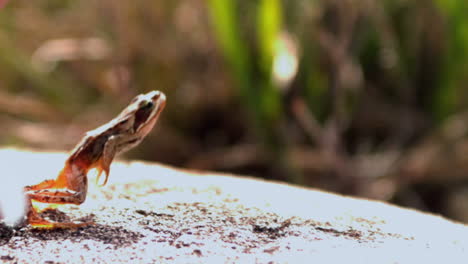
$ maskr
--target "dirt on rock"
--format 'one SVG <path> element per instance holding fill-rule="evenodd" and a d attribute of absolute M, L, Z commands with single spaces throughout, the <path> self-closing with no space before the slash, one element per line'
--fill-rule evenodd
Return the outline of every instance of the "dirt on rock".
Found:
<path fill-rule="evenodd" d="M 334 216 L 327 216 L 317 208 L 316 217 L 284 213 L 275 208 L 273 198 L 262 203 L 250 202 L 254 196 L 243 197 L 243 188 L 232 188 L 232 177 L 221 176 L 215 177 L 194 176 L 187 173 L 159 167 L 139 164 L 131 166 L 121 165 L 113 170 L 115 181 L 104 187 L 91 186 L 85 203 L 79 206 L 69 205 L 44 211 L 43 216 L 56 221 L 91 221 L 95 224 L 75 229 L 56 229 L 52 230 L 34 229 L 28 226 L 9 227 L 0 224 L 0 260 L 7 263 L 130 263 L 137 262 L 154 263 L 309 263 L 301 260 L 316 261 L 331 260 L 326 263 L 343 263 L 338 261 L 348 259 L 344 253 L 366 254 L 372 259 L 370 252 L 376 252 L 375 258 L 393 250 L 410 246 L 419 251 L 434 248 L 430 243 L 416 241 L 413 235 L 386 229 L 386 221 L 364 216 L 354 216 L 347 219 Z M 303 202 L 318 203 L 330 200 L 330 193 L 316 201 L 313 195 L 302 200 L 285 196 L 288 201 L 287 206 L 308 208 Z M 263 188 L 257 193 L 258 197 L 276 189 L 277 184 L 255 181 L 256 186 Z M 245 186 L 252 184 L 253 180 L 245 180 Z M 235 179 L 242 187 L 244 179 Z M 148 166 L 148 170 L 143 172 L 140 166 Z M 372 263 L 358 261 L 349 263 Z M 308 190 L 312 194 L 316 195 L 316 191 Z"/>

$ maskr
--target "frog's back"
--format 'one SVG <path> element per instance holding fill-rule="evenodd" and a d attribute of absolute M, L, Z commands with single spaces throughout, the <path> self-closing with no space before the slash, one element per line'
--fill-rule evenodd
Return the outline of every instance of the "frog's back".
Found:
<path fill-rule="evenodd" d="M 89 167 L 100 159 L 102 155 L 105 144 L 109 138 L 104 134 L 97 137 L 88 134 L 76 145 L 66 163 L 77 164 Z"/>

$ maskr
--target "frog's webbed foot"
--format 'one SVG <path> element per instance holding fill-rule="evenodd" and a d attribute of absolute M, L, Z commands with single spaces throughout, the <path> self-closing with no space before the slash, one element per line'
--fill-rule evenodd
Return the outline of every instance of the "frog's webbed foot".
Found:
<path fill-rule="evenodd" d="M 31 227 L 41 229 L 69 228 L 76 228 L 95 224 L 91 221 L 83 222 L 74 222 L 70 221 L 68 217 L 63 213 L 59 211 L 55 210 L 51 210 L 44 213 L 49 215 L 51 211 L 55 214 L 50 216 L 54 218 L 58 218 L 55 220 L 60 220 L 60 218 L 67 219 L 59 222 L 57 221 L 53 221 L 45 219 L 42 215 L 44 214 L 40 214 L 33 208 L 30 202 L 27 214 L 27 222 Z M 64 215 L 57 215 L 57 211 L 63 214 Z"/>
<path fill-rule="evenodd" d="M 53 222 L 42 218 L 43 219 L 33 219 L 35 220 L 28 219 L 29 225 L 34 228 L 41 229 L 53 229 L 64 228 L 62 229 L 77 228 L 96 224 L 93 222 Z"/>
<path fill-rule="evenodd" d="M 50 221 L 44 218 L 43 218 L 36 213 L 33 213 L 36 215 L 32 216 L 31 217 L 28 213 L 28 223 L 31 227 L 41 229 L 46 229 L 67 228 L 75 228 L 87 226 L 92 225 L 96 224 L 95 223 L 91 221 L 85 222 L 60 222 Z"/>

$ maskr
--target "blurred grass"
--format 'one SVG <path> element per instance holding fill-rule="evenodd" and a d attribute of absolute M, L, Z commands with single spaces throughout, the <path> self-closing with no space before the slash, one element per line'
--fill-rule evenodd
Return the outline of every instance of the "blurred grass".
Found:
<path fill-rule="evenodd" d="M 434 113 L 438 120 L 442 120 L 462 109 L 466 103 L 465 98 L 458 96 L 461 94 L 466 94 L 466 81 L 468 62 L 468 19 L 465 14 L 468 10 L 468 3 L 464 1 L 441 1 L 439 0 L 435 2 L 446 19 L 447 33 L 447 51 L 443 61 L 443 67 L 441 72 L 440 83 L 437 91 L 434 95 Z"/>
<path fill-rule="evenodd" d="M 0 143 L 43 148 L 70 149 L 84 132 L 109 120 L 137 94 L 155 89 L 164 91 L 168 98 L 168 106 L 159 125 L 143 145 L 133 151 L 130 156 L 198 169 L 221 170 L 283 180 L 353 194 L 392 201 L 442 213 L 450 212 L 450 197 L 460 198 L 462 186 L 468 187 L 468 170 L 463 166 L 468 128 L 465 118 L 468 95 L 466 84 L 468 80 L 468 4 L 463 1 L 450 0 L 408 1 L 376 1 L 340 0 L 294 1 L 266 0 L 244 1 L 225 0 L 156 2 L 74 1 L 41 0 L 33 2 L 18 0 L 9 3 L 0 13 L 0 120 L 3 128 L 0 132 Z"/>
<path fill-rule="evenodd" d="M 277 121 L 281 113 L 280 95 L 278 89 L 273 85 L 271 76 L 273 57 L 273 46 L 278 35 L 281 22 L 280 15 L 280 2 L 275 0 L 271 1 L 261 1 L 257 11 L 258 15 L 257 27 L 258 51 L 260 57 L 259 61 L 250 59 L 253 52 L 248 52 L 247 42 L 243 41 L 245 34 L 241 34 L 239 26 L 238 5 L 238 1 L 224 0 L 211 0 L 209 3 L 209 8 L 212 18 L 214 29 L 221 48 L 231 68 L 239 89 L 239 93 L 253 117 L 253 124 L 265 139 L 270 137 L 268 131 L 271 127 L 272 122 Z"/>

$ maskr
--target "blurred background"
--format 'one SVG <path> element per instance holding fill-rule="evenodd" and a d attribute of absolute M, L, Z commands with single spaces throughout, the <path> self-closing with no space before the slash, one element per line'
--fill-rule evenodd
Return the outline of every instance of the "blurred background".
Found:
<path fill-rule="evenodd" d="M 137 94 L 156 89 L 166 93 L 169 102 L 158 124 L 142 145 L 126 154 L 127 158 L 149 160 L 191 169 L 239 173 L 380 200 L 442 214 L 450 218 L 468 222 L 468 41 L 468 2 L 452 0 L 287 0 L 129 1 L 101 0 L 15 0 L 9 2 L 0 12 L 0 145 L 69 151 L 85 132 L 110 120 Z"/>

